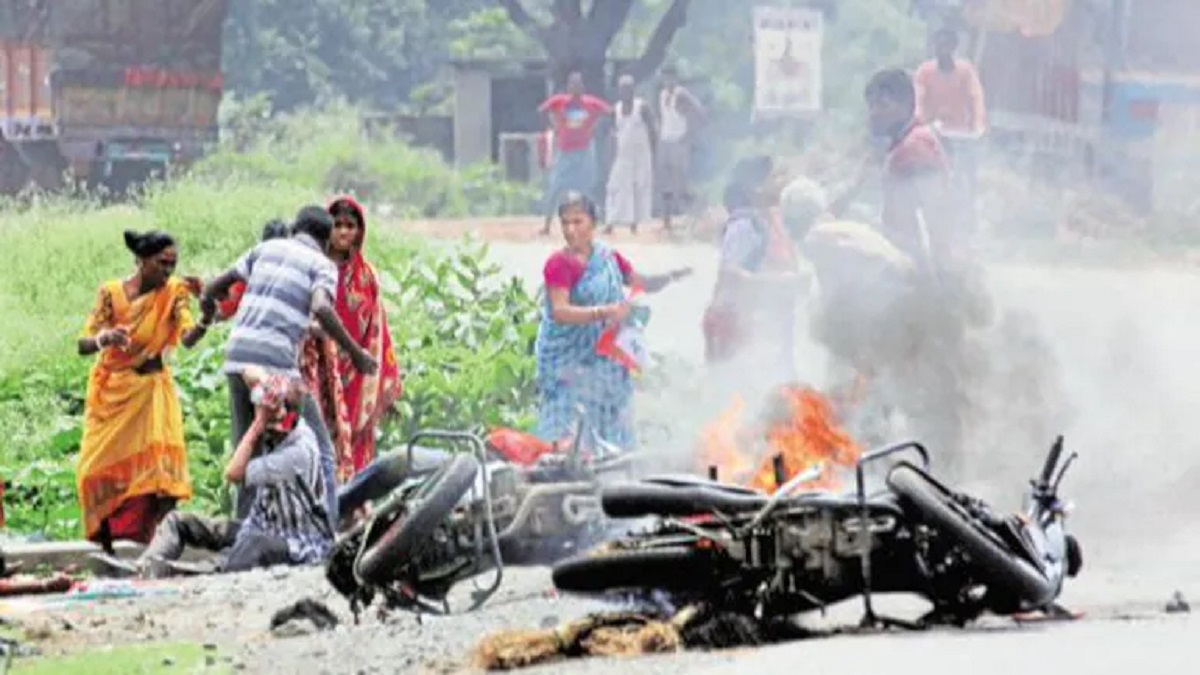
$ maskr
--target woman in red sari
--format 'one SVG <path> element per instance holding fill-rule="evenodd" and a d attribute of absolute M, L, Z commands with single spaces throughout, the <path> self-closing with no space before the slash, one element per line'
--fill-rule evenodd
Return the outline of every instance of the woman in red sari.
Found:
<path fill-rule="evenodd" d="M 339 285 L 336 303 L 338 315 L 354 340 L 375 357 L 380 365 L 377 375 L 365 376 L 356 370 L 346 355 L 340 355 L 339 370 L 351 441 L 349 457 L 341 456 L 338 463 L 339 477 L 344 481 L 367 466 L 375 457 L 375 430 L 382 416 L 390 410 L 402 392 L 402 381 L 392 342 L 376 272 L 363 255 L 366 236 L 366 220 L 363 208 L 350 197 L 340 197 L 332 202 L 328 209 L 335 223 L 329 246 L 329 254 L 339 266 Z"/>

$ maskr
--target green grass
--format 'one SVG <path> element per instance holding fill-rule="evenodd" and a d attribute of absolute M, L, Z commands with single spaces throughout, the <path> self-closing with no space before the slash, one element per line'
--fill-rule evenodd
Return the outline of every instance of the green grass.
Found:
<path fill-rule="evenodd" d="M 209 274 L 233 262 L 238 254 L 254 242 L 263 223 L 271 217 L 290 218 L 302 203 L 320 201 L 318 192 L 287 184 L 251 184 L 233 180 L 187 180 L 166 188 L 151 189 L 141 208 L 125 207 L 97 208 L 91 204 L 66 199 L 54 200 L 22 211 L 0 210 L 0 232 L 7 254 L 0 273 L 0 375 L 41 363 L 52 357 L 71 358 L 71 348 L 101 282 L 130 273 L 133 268 L 132 256 L 124 249 L 121 233 L 127 229 L 165 229 L 179 240 L 181 273 Z"/>
<path fill-rule="evenodd" d="M 15 661 L 11 672 L 20 675 L 133 675 L 156 673 L 202 673 L 209 674 L 228 673 L 234 671 L 230 665 L 219 660 L 212 666 L 206 665 L 206 651 L 201 645 L 184 643 L 174 644 L 133 645 L 99 649 L 62 657 L 45 657 Z M 207 652 L 215 657 L 217 652 Z"/>
<path fill-rule="evenodd" d="M 302 205 L 323 202 L 349 189 L 375 203 L 389 203 L 400 214 L 427 216 L 499 215 L 518 211 L 528 203 L 529 189 L 503 183 L 492 166 L 457 171 L 430 152 L 413 148 L 397 137 L 365 139 L 359 134 L 355 109 L 337 106 L 268 120 L 250 115 L 252 133 L 235 123 L 227 130 L 240 146 L 220 148 L 183 177 L 147 189 L 134 204 L 106 207 L 77 195 L 39 198 L 21 205 L 0 200 L 0 240 L 4 245 L 0 276 L 0 475 L 9 485 L 5 498 L 8 527 L 19 533 L 40 532 L 54 538 L 79 536 L 74 470 L 89 360 L 76 355 L 74 345 L 102 282 L 132 273 L 135 262 L 123 246 L 122 231 L 160 229 L 175 235 L 180 253 L 179 274 L 208 277 L 227 268 L 258 239 L 263 223 L 272 218 L 290 220 Z M 389 443 L 418 425 L 472 429 L 484 425 L 528 426 L 533 368 L 526 343 L 532 339 L 534 302 L 519 284 L 504 283 L 481 248 L 434 248 L 382 228 L 372 229 L 368 253 L 384 279 L 393 335 L 407 379 L 400 417 L 384 427 Z M 195 498 L 185 506 L 214 513 L 228 508 L 228 492 L 220 476 L 228 441 L 228 407 L 220 370 L 224 329 L 217 329 L 196 349 L 173 358 L 182 403 Z"/>

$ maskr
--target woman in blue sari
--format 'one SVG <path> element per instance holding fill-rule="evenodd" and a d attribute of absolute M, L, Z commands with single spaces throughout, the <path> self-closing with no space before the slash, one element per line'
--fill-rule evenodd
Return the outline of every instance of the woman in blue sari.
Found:
<path fill-rule="evenodd" d="M 624 287 L 638 287 L 651 294 L 690 273 L 687 268 L 652 278 L 639 275 L 621 254 L 593 237 L 598 208 L 591 199 L 579 192 L 568 192 L 560 204 L 558 213 L 566 246 L 549 257 L 542 271 L 546 290 L 536 346 L 538 383 L 540 400 L 537 435 L 548 442 L 570 442 L 577 404 L 584 407 L 589 423 L 602 439 L 626 450 L 635 446 L 632 413 L 632 375 L 622 364 L 598 354 L 595 347 L 606 326 L 625 320 L 630 310 Z"/>

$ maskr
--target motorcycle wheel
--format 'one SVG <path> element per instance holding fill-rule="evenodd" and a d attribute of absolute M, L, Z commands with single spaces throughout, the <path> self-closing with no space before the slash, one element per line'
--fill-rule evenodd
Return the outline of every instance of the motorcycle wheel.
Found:
<path fill-rule="evenodd" d="M 552 576 L 555 587 L 563 591 L 588 594 L 622 591 L 649 590 L 682 593 L 708 591 L 715 587 L 718 575 L 711 554 L 682 546 L 636 549 L 599 549 L 565 560 L 553 567 Z"/>
<path fill-rule="evenodd" d="M 1054 600 L 1055 592 L 1054 586 L 1028 562 L 1018 557 L 982 530 L 982 526 L 963 514 L 953 503 L 950 495 L 933 483 L 913 467 L 901 464 L 895 467 L 888 475 L 887 482 L 890 488 L 913 506 L 920 515 L 921 520 L 951 538 L 966 550 L 980 579 L 989 586 L 989 594 L 996 595 L 1010 594 L 1020 599 L 1027 609 L 1044 607 Z"/>
<path fill-rule="evenodd" d="M 384 585 L 394 580 L 391 575 L 405 561 L 420 556 L 431 542 L 433 532 L 452 512 L 462 497 L 473 485 L 479 466 L 477 461 L 470 455 L 458 454 L 429 477 L 414 497 L 416 504 L 403 516 L 391 524 L 385 533 L 364 551 L 358 564 L 358 571 L 362 578 L 374 584 Z"/>

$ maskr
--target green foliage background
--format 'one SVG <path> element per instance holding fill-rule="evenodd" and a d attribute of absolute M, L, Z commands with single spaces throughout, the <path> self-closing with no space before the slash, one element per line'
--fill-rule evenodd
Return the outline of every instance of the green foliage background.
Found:
<path fill-rule="evenodd" d="M 355 110 L 337 107 L 283 116 L 267 127 L 244 153 L 217 151 L 190 176 L 148 189 L 134 205 L 103 207 L 78 195 L 44 199 L 25 205 L 0 203 L 0 235 L 14 254 L 0 270 L 0 473 L 9 485 L 4 500 L 9 529 L 21 532 L 42 532 L 52 537 L 80 536 L 74 471 L 87 373 L 91 360 L 76 356 L 74 343 L 100 283 L 130 273 L 132 263 L 120 240 L 123 229 L 159 228 L 172 232 L 180 243 L 181 273 L 209 275 L 221 270 L 255 242 L 263 222 L 274 217 L 289 218 L 305 202 L 321 203 L 337 188 L 340 175 L 377 185 L 376 197 L 404 199 L 397 215 L 467 215 L 480 209 L 498 212 L 528 196 L 483 169 L 455 172 L 433 156 L 411 149 L 395 138 L 364 139 L 337 125 Z M 434 245 L 402 236 L 394 226 L 397 217 L 374 216 L 368 253 L 380 273 L 398 356 L 407 375 L 399 414 L 387 422 L 383 447 L 389 447 L 419 426 L 468 429 L 502 425 L 523 428 L 530 426 L 534 367 L 531 351 L 537 312 L 533 297 L 517 278 L 505 278 L 482 244 L 465 241 L 456 246 Z M 220 369 L 225 329 L 218 329 L 194 350 L 178 352 L 172 360 L 183 405 L 190 464 L 196 496 L 186 508 L 215 512 L 229 507 L 220 475 L 229 442 L 228 403 Z"/>
<path fill-rule="evenodd" d="M 351 4 L 334 0 L 243 0 L 232 4 L 226 34 L 224 63 L 232 91 L 243 98 L 266 93 L 281 110 L 339 99 L 382 109 L 394 109 L 409 104 L 414 91 L 445 83 L 450 58 L 528 58 L 542 55 L 537 44 L 509 22 L 503 9 L 493 0 L 360 0 Z M 855 0 L 851 2 L 812 2 L 804 0 L 770 0 L 769 5 L 829 5 L 834 8 L 828 28 L 824 55 L 828 106 L 834 110 L 857 110 L 862 83 L 872 70 L 887 66 L 911 66 L 924 52 L 925 25 L 910 15 L 910 0 Z M 753 71 L 751 15 L 757 2 L 720 0 L 691 0 L 687 23 L 678 34 L 668 59 L 677 62 L 686 74 L 710 79 L 716 99 L 724 108 L 746 114 L 749 105 Z M 635 57 L 645 45 L 671 0 L 636 0 L 628 21 L 609 47 L 610 58 Z M 530 15 L 548 23 L 550 0 L 522 0 Z"/>

